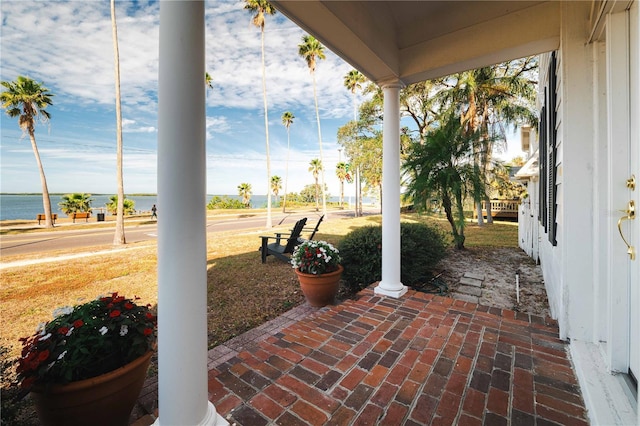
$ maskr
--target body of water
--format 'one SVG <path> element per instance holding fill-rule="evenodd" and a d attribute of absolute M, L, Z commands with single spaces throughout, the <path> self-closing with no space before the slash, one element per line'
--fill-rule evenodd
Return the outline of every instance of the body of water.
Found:
<path fill-rule="evenodd" d="M 42 199 L 42 195 L 38 194 L 33 195 L 11 194 L 0 194 L 0 220 L 34 220 L 38 214 L 44 213 Z M 157 204 L 157 198 L 154 194 L 149 196 L 127 196 L 126 198 L 135 201 L 135 209 L 138 211 L 150 211 L 153 204 Z M 91 195 L 93 200 L 91 204 L 95 214 L 100 208 L 104 208 L 112 195 Z M 62 195 L 58 194 L 50 195 L 52 213 L 56 213 L 61 217 L 65 217 L 57 204 L 62 201 Z"/>
<path fill-rule="evenodd" d="M 42 195 L 38 194 L 0 194 L 0 220 L 35 220 L 37 214 L 44 213 L 42 199 Z M 161 214 L 162 208 L 157 202 L 157 195 L 145 195 L 143 196 L 127 196 L 127 198 L 135 201 L 135 207 L 136 211 L 149 212 L 153 204 L 158 204 L 158 213 Z M 112 195 L 92 195 L 93 202 L 91 203 L 94 212 L 99 212 L 99 209 L 104 207 Z M 251 200 L 252 208 L 266 208 L 267 195 L 252 195 Z M 61 217 L 65 216 L 58 207 L 58 203 L 62 201 L 62 195 L 58 194 L 50 195 L 52 213 L 56 213 Z M 339 197 L 332 197 L 326 201 L 339 202 Z M 241 200 L 241 197 L 237 195 L 228 195 L 228 197 Z M 207 195 L 207 203 L 214 195 Z M 345 197 L 345 203 L 349 203 L 349 197 Z M 367 203 L 369 201 L 366 197 L 363 202 Z M 275 197 L 272 197 L 272 201 L 275 202 Z"/>

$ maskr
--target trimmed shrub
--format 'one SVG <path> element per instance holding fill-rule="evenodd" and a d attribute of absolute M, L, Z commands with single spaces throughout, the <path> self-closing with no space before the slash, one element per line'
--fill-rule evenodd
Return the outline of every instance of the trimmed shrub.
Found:
<path fill-rule="evenodd" d="M 372 283 L 381 279 L 381 245 L 382 235 L 381 226 L 366 226 L 354 230 L 345 236 L 339 244 L 338 248 L 340 252 L 344 269 L 342 277 L 346 285 L 351 291 L 356 292 Z"/>
<path fill-rule="evenodd" d="M 382 249 L 382 231 L 381 226 L 367 226 L 357 229 L 346 235 L 338 246 L 342 257 L 342 265 L 344 266 L 343 279 L 350 290 L 356 292 L 381 279 Z M 430 278 L 432 269 L 445 256 L 445 237 L 442 231 L 436 227 L 421 223 L 401 223 L 401 281 L 406 285 L 413 285 Z"/>
<path fill-rule="evenodd" d="M 227 196 L 214 196 L 209 202 L 206 207 L 206 208 L 210 210 L 217 209 L 244 209 L 248 207 L 239 200 L 231 198 Z"/>

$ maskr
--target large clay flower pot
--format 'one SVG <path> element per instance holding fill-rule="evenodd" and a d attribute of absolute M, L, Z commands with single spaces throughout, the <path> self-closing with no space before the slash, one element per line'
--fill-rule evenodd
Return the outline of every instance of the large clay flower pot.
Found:
<path fill-rule="evenodd" d="M 295 269 L 297 275 L 303 292 L 310 305 L 316 307 L 320 307 L 334 303 L 336 294 L 338 292 L 341 275 L 344 269 L 340 264 L 337 271 L 318 275 L 303 273 Z"/>
<path fill-rule="evenodd" d="M 118 369 L 99 376 L 62 385 L 35 385 L 32 389 L 31 395 L 34 401 L 38 415 L 43 425 L 47 426 L 52 425 L 78 426 L 83 425 L 105 426 L 128 425 L 131 412 L 143 386 L 152 354 L 150 350 L 147 354 Z"/>

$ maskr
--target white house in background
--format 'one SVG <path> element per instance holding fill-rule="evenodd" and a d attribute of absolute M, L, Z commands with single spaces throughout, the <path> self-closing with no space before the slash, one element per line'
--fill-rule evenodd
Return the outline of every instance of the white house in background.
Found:
<path fill-rule="evenodd" d="M 521 150 L 527 153 L 527 160 L 520 170 L 516 173 L 515 178 L 526 186 L 526 191 L 527 195 L 521 202 L 519 206 L 518 219 L 518 234 L 519 246 L 532 258 L 539 264 L 539 228 L 537 219 L 538 199 L 539 156 L 538 147 L 537 136 L 534 130 L 528 126 L 521 127 Z"/>
<path fill-rule="evenodd" d="M 406 290 L 400 281 L 399 148 L 399 91 L 404 85 L 525 56 L 542 54 L 540 96 L 541 117 L 537 176 L 531 160 L 528 213 L 522 216 L 523 248 L 541 262 L 553 317 L 559 320 L 561 338 L 571 341 L 570 349 L 593 425 L 639 424 L 637 379 L 640 375 L 640 261 L 636 253 L 640 248 L 640 220 L 634 217 L 640 202 L 640 134 L 639 0 L 545 1 L 390 1 L 272 0 L 273 5 L 384 90 L 382 280 L 375 292 L 391 297 L 402 297 Z M 202 1 L 185 2 L 161 1 L 160 10 L 158 197 L 169 210 L 158 226 L 159 394 L 160 424 L 226 424 L 207 400 L 206 319 L 206 252 L 204 211 L 195 210 L 186 217 L 179 206 L 205 204 L 205 111 L 201 79 L 204 72 L 204 6 Z"/>

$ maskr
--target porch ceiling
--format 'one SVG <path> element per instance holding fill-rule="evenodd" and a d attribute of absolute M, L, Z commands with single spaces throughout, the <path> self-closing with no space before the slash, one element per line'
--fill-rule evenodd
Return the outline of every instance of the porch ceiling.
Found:
<path fill-rule="evenodd" d="M 350 1 L 313 0 L 272 0 L 272 5 L 377 84 L 398 80 L 407 84 L 556 49 L 559 45 L 560 29 L 560 2 L 552 1 Z"/>

